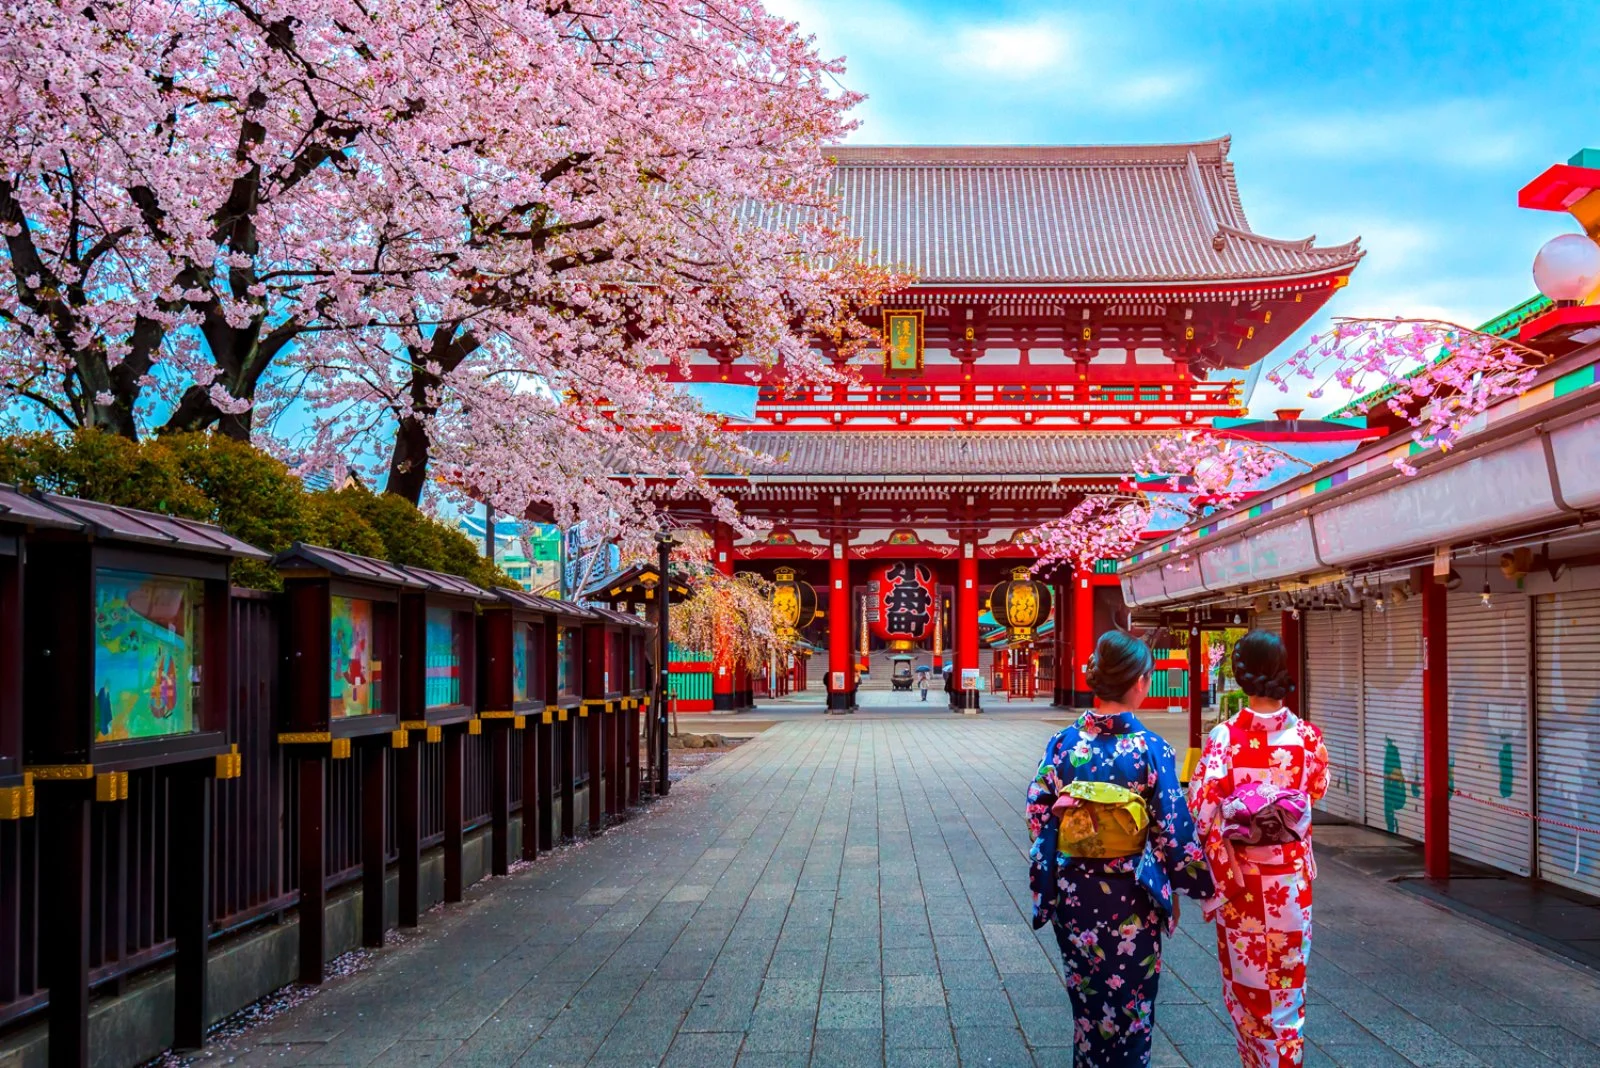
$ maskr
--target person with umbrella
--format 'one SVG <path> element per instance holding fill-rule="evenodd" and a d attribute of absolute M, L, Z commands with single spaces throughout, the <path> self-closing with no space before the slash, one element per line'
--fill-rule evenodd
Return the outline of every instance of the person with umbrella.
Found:
<path fill-rule="evenodd" d="M 929 674 L 931 669 L 926 665 L 919 665 L 916 670 L 918 679 L 918 687 L 920 695 L 920 700 L 925 703 L 928 699 L 929 685 Z"/>

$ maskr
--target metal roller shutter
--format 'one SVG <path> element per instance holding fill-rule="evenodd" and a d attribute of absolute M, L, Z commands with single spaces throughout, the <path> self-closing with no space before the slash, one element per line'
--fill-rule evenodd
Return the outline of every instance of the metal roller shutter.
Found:
<path fill-rule="evenodd" d="M 1538 875 L 1551 882 L 1600 896 L 1600 794 L 1594 787 L 1600 776 L 1600 629 L 1600 591 L 1539 596 L 1535 610 L 1536 687 L 1535 744 L 1537 755 Z"/>
<path fill-rule="evenodd" d="M 1282 636 L 1282 613 L 1278 611 L 1257 612 L 1251 628 Z"/>
<path fill-rule="evenodd" d="M 1364 750 L 1368 781 L 1364 809 L 1367 823 L 1418 842 L 1424 837 L 1422 782 L 1422 668 L 1421 601 L 1418 597 L 1369 614 L 1363 626 L 1362 653 Z"/>
<path fill-rule="evenodd" d="M 1452 852 L 1523 876 L 1531 873 L 1532 821 L 1522 813 L 1530 809 L 1528 733 L 1528 599 L 1524 596 L 1501 596 L 1486 608 L 1476 592 L 1460 592 L 1449 595 L 1447 611 L 1449 743 L 1451 776 L 1450 841 Z"/>
<path fill-rule="evenodd" d="M 1332 815 L 1358 822 L 1363 822 L 1365 787 L 1365 764 L 1361 703 L 1362 613 L 1351 611 L 1303 613 L 1306 654 L 1304 707 L 1308 719 L 1321 730 L 1330 760 L 1329 790 L 1319 807 Z"/>

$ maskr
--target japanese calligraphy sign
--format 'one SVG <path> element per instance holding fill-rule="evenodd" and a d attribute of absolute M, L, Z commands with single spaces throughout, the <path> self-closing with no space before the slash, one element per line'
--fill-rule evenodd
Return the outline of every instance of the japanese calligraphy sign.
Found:
<path fill-rule="evenodd" d="M 884 369 L 887 374 L 919 374 L 923 367 L 923 310 L 885 310 L 883 332 L 885 351 Z"/>
<path fill-rule="evenodd" d="M 924 641 L 932 638 L 935 603 L 935 587 L 932 569 L 928 565 L 905 562 L 897 562 L 880 566 L 870 575 L 868 591 L 868 620 L 873 633 L 889 641 Z"/>

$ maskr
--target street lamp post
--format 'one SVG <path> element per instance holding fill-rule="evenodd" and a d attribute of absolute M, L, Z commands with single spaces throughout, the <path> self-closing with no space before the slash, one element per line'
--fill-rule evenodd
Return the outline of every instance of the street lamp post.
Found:
<path fill-rule="evenodd" d="M 653 741 L 656 747 L 657 796 L 666 796 L 670 790 L 668 759 L 667 723 L 670 674 L 669 658 L 670 642 L 668 633 L 669 619 L 669 605 L 672 585 L 670 579 L 670 550 L 674 543 L 670 531 L 663 529 L 657 533 L 659 581 L 658 588 L 658 675 L 654 708 L 656 719 Z"/>

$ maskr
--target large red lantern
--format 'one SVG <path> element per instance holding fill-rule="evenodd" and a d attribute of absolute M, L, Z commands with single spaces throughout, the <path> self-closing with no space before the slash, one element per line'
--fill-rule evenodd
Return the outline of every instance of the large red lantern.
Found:
<path fill-rule="evenodd" d="M 925 564 L 898 562 L 878 566 L 869 577 L 867 604 L 868 623 L 872 632 L 889 643 L 892 648 L 907 649 L 932 639 L 936 598 L 933 570 Z"/>

